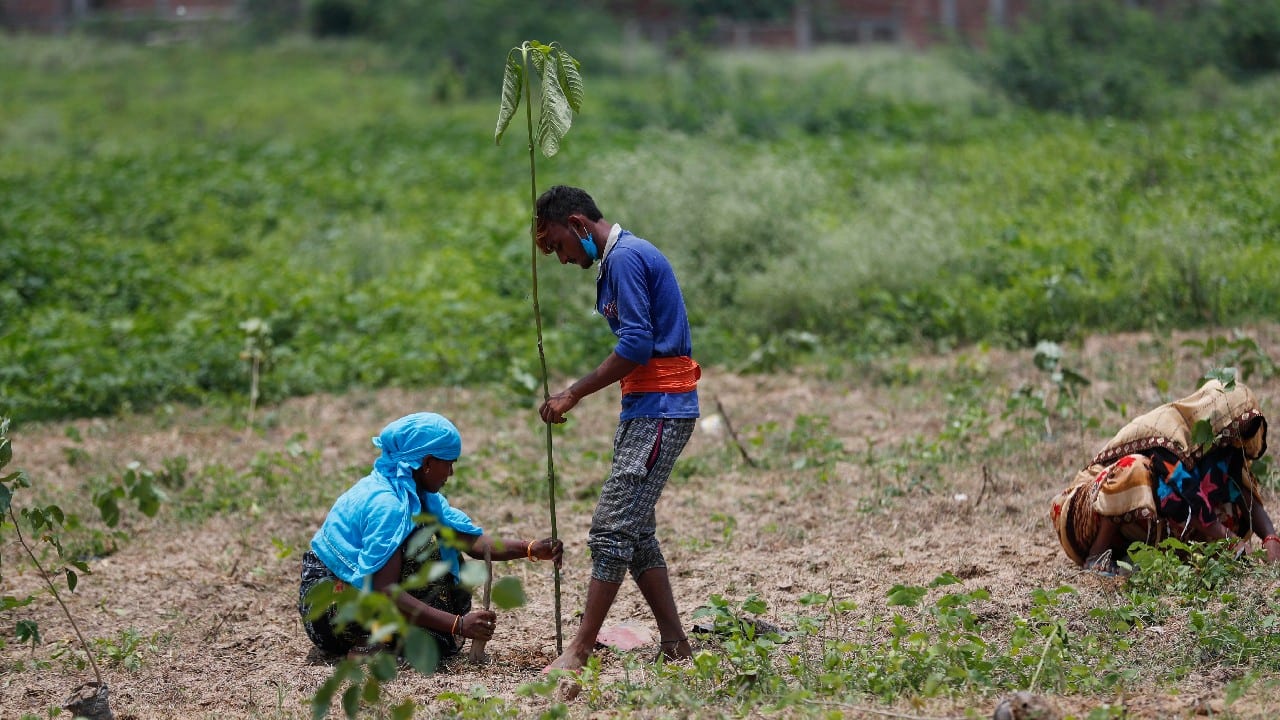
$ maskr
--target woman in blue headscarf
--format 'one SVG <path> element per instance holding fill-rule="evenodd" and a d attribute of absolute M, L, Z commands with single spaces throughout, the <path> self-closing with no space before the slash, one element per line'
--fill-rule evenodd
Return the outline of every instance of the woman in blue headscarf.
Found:
<path fill-rule="evenodd" d="M 339 591 L 346 584 L 383 593 L 424 567 L 442 561 L 450 571 L 424 587 L 396 594 L 394 602 L 407 619 L 435 636 L 442 657 L 457 653 L 464 637 L 487 641 L 493 634 L 497 616 L 491 610 L 471 610 L 471 593 L 458 584 L 460 566 L 458 548 L 479 559 L 488 553 L 492 560 L 526 559 L 561 561 L 563 548 L 560 540 L 497 539 L 485 534 L 464 512 L 452 507 L 440 492 L 461 453 L 461 438 L 455 426 L 443 416 L 422 411 L 391 422 L 372 443 L 382 451 L 371 472 L 338 498 L 303 556 L 299 608 L 307 634 L 317 647 L 333 655 L 368 650 L 368 632 L 356 623 L 336 624 L 336 605 L 312 621 L 306 594 L 320 582 L 333 582 Z M 450 528 L 454 540 L 441 543 L 437 528 Z M 433 517 L 426 525 L 417 525 L 413 519 L 424 513 Z"/>

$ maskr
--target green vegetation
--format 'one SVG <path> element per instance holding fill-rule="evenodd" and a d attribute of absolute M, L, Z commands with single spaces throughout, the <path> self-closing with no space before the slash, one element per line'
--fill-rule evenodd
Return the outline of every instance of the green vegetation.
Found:
<path fill-rule="evenodd" d="M 17 421 L 97 414 L 167 403 L 227 398 L 242 408 L 296 394 L 393 384 L 505 383 L 532 403 L 536 362 L 529 334 L 518 145 L 492 146 L 490 103 L 442 102 L 378 45 L 291 40 L 250 50 L 193 45 L 145 48 L 75 40 L 13 40 L 0 49 L 0 236 L 5 276 L 0 296 L 0 393 Z M 1016 345 L 1073 339 L 1094 331 L 1238 323 L 1280 308 L 1280 278 L 1258 270 L 1278 263 L 1280 217 L 1267 189 L 1280 184 L 1272 108 L 1280 91 L 1274 80 L 1215 88 L 1213 102 L 1185 91 L 1178 112 L 1136 121 L 1034 115 L 986 94 L 943 60 L 887 52 L 841 55 L 827 51 L 792 62 L 781 56 L 690 56 L 681 62 L 600 77 L 583 109 L 576 142 L 547 163 L 540 180 L 588 185 L 608 214 L 667 249 L 685 284 L 703 362 L 744 369 L 777 367 L 807 356 L 866 359 L 894 345 L 925 346 L 985 341 Z M 602 325 L 567 321 L 589 307 L 590 286 L 559 275 L 545 282 L 547 344 L 560 372 L 581 370 L 606 340 Z"/>
<path fill-rule="evenodd" d="M 1227 76 L 1240 79 L 1280 69 L 1280 4 L 1272 0 L 1227 0 L 1170 7 L 1162 18 L 1126 3 L 1094 0 L 1066 3 L 1039 0 L 1030 18 L 1013 31 L 997 34 L 988 55 L 974 59 L 974 69 L 1015 100 L 1037 109 L 1066 111 L 1092 116 L 1143 117 L 1161 104 L 1168 86 L 1183 86 L 1193 79 L 1200 84 L 1220 83 Z"/>
<path fill-rule="evenodd" d="M 1089 399 L 1090 380 L 1117 381 L 1115 368 L 1085 373 L 1063 348 L 1093 332 L 1201 328 L 1208 337 L 1181 347 L 1250 381 L 1274 379 L 1277 367 L 1255 338 L 1220 328 L 1277 318 L 1280 306 L 1280 157 L 1275 2 L 1224 1 L 1177 63 L 1163 63 L 1189 28 L 1163 37 L 1147 16 L 1120 9 L 1079 37 L 1081 2 L 1065 6 L 1023 35 L 998 38 L 989 57 L 825 50 L 805 56 L 708 52 L 689 42 L 667 61 L 644 47 L 582 49 L 594 72 L 572 143 L 541 165 L 538 182 L 587 186 L 609 216 L 662 246 L 682 277 L 703 364 L 742 372 L 812 368 L 833 380 L 916 389 L 926 380 L 904 355 L 965 345 L 1035 348 L 1034 366 L 1006 393 L 973 356 L 932 377 L 938 425 L 851 441 L 837 419 L 815 409 L 745 425 L 738 450 L 809 505 L 850 487 L 854 520 L 882 516 L 953 494 L 958 471 L 988 480 L 988 466 L 1042 466 L 1045 448 L 1128 417 L 1131 407 Z M 517 143 L 494 147 L 490 96 L 503 74 L 478 62 L 514 41 L 468 22 L 451 57 L 397 18 L 417 5 L 327 2 L 312 3 L 315 34 L 357 38 L 140 46 L 82 38 L 5 38 L 0 57 L 0 412 L 21 423 L 123 413 L 180 403 L 215 404 L 231 423 L 269 428 L 273 404 L 292 395 L 386 387 L 475 386 L 511 413 L 536 401 L 540 375 L 529 327 L 526 149 Z M 751 593 L 717 593 L 696 616 L 711 623 L 692 664 L 646 666 L 629 657 L 621 679 L 589 666 L 581 681 L 591 710 L 839 715 L 867 703 L 977 699 L 1024 688 L 1098 700 L 1089 717 L 1123 717 L 1103 700 L 1154 685 L 1167 689 L 1208 663 L 1224 672 L 1229 706 L 1280 663 L 1272 569 L 1235 559 L 1222 549 L 1168 545 L 1132 553 L 1137 575 L 1112 590 L 1034 589 L 1012 606 L 946 572 L 928 584 L 895 586 L 874 611 L 815 588 L 797 608 L 772 608 Z M 70 592 L 87 561 L 128 545 L 131 525 L 323 509 L 349 468 L 329 468 L 304 434 L 244 459 L 173 455 L 121 468 L 99 468 L 71 429 L 65 464 L 84 474 L 65 498 L 17 473 L 4 477 L 1 533 L 35 529 Z M 543 282 L 544 338 L 556 372 L 581 372 L 609 345 L 604 323 L 582 323 L 592 292 L 579 276 L 552 272 Z M 415 705 L 380 694 L 400 669 L 384 655 L 341 663 L 313 701 L 405 717 Z M 136 673 L 168 638 L 131 629 L 5 669 L 47 671 L 54 660 Z M 456 493 L 533 499 L 520 444 L 500 436 L 475 455 L 499 469 L 490 487 L 460 468 Z M 722 506 L 684 546 L 726 549 L 748 537 L 803 539 L 813 528 L 766 523 Z M 441 696 L 457 717 L 517 717 L 522 707 L 480 689 Z M 737 452 L 725 446 L 682 463 L 673 486 L 739 471 Z M 351 620 L 400 627 L 383 597 L 347 596 Z M 521 686 L 522 695 L 546 697 L 549 718 L 569 712 L 548 680 Z M 1168 367 L 1135 380 L 1163 395 L 1187 382 Z M 41 627 L 17 616 L 12 637 L 36 649 Z M 568 439 L 583 465 L 604 465 L 596 448 Z M 412 665 L 429 670 L 435 662 L 426 643 L 413 642 Z M 13 488 L 30 489 L 40 505 L 14 513 Z M 0 610 L 18 616 L 35 598 L 4 597 Z M 300 537 L 271 537 L 280 558 L 296 552 Z M 580 503 L 597 490 L 587 485 L 557 493 Z M 1275 471 L 1260 463 L 1265 486 L 1276 488 Z M 474 13 L 498 13 L 501 3 L 479 2 Z"/>

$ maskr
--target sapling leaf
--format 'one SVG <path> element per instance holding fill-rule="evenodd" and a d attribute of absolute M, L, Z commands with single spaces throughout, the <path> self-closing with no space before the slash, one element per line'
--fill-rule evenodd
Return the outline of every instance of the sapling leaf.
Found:
<path fill-rule="evenodd" d="M 362 696 L 362 700 L 367 703 L 372 704 L 377 703 L 381 695 L 380 689 L 381 687 L 378 679 L 371 674 L 366 680 L 363 687 Z M 389 657 L 388 653 L 380 653 L 377 657 Z"/>
<path fill-rule="evenodd" d="M 78 576 L 71 568 L 66 568 L 65 573 L 69 591 L 74 592 L 78 582 Z"/>
<path fill-rule="evenodd" d="M 21 511 L 22 516 L 26 519 L 33 532 L 38 532 L 47 524 L 48 524 L 44 513 L 40 508 L 26 508 Z"/>
<path fill-rule="evenodd" d="M 956 584 L 960 582 L 960 580 L 950 572 L 945 572 L 931 581 L 929 587 L 938 587 L 946 585 Z"/>
<path fill-rule="evenodd" d="M 11 506 L 12 492 L 6 485 L 0 485 L 0 515 L 7 514 Z"/>
<path fill-rule="evenodd" d="M 470 562 L 463 564 L 460 573 L 460 582 L 464 587 L 473 588 L 483 585 L 487 578 L 487 571 L 483 563 L 477 562 Z"/>
<path fill-rule="evenodd" d="M 407 699 L 392 708 L 391 715 L 392 720 L 412 720 L 415 712 L 415 702 L 411 699 Z"/>
<path fill-rule="evenodd" d="M 887 604 L 891 606 L 901 605 L 906 606 L 916 606 L 927 592 L 925 588 L 913 586 L 894 585 L 889 592 Z"/>
<path fill-rule="evenodd" d="M 151 477 L 149 473 L 139 476 L 129 489 L 129 496 L 137 502 L 141 512 L 148 517 L 154 517 L 158 511 L 161 504 L 162 497 L 151 481 Z"/>
<path fill-rule="evenodd" d="M 113 528 L 118 525 L 120 517 L 120 511 L 115 497 L 113 493 L 107 492 L 97 496 L 95 503 L 99 511 L 101 519 L 108 527 Z"/>
<path fill-rule="evenodd" d="M 335 601 L 334 584 L 330 582 L 320 582 L 309 589 L 305 596 L 304 602 L 308 608 L 307 619 L 313 621 L 326 613 L 329 606 Z"/>
<path fill-rule="evenodd" d="M 575 112 L 580 112 L 584 98 L 584 87 L 579 71 L 580 63 L 562 48 L 558 48 L 555 55 L 557 80 L 570 107 Z"/>
<path fill-rule="evenodd" d="M 35 596 L 31 595 L 21 599 L 11 595 L 6 595 L 0 598 L 0 611 L 5 611 L 29 605 L 34 601 Z"/>
<path fill-rule="evenodd" d="M 0 469 L 8 465 L 12 458 L 12 450 L 11 441 L 6 437 L 2 440 L 0 440 Z"/>
<path fill-rule="evenodd" d="M 450 564 L 442 561 L 436 561 L 430 566 L 428 574 L 428 581 L 433 582 L 443 577 L 451 571 Z"/>
<path fill-rule="evenodd" d="M 502 86 L 499 114 L 495 131 L 495 144 L 499 144 L 512 118 L 519 107 L 522 95 L 521 89 L 524 81 L 524 68 L 514 48 L 507 56 Z"/>
<path fill-rule="evenodd" d="M 345 714 L 349 719 L 354 720 L 358 716 L 360 697 L 360 686 L 352 683 L 343 693 L 341 700 L 342 707 Z"/>
<path fill-rule="evenodd" d="M 30 643 L 33 647 L 42 643 L 37 623 L 30 620 L 18 620 L 15 626 L 15 636 L 19 643 L 25 644 Z"/>
<path fill-rule="evenodd" d="M 572 110 L 561 86 L 554 78 L 548 78 L 544 71 L 542 75 L 542 106 L 540 112 L 536 142 L 544 157 L 550 158 L 558 152 L 561 140 L 567 133 L 572 123 Z"/>
<path fill-rule="evenodd" d="M 1202 419 L 1196 422 L 1193 427 L 1191 440 L 1193 444 L 1203 450 L 1208 450 L 1212 445 L 1214 441 L 1214 433 L 1212 425 L 1208 420 Z"/>
<path fill-rule="evenodd" d="M 379 653 L 372 660 L 370 670 L 372 678 L 382 683 L 393 681 L 397 674 L 397 665 L 392 654 L 388 653 Z"/>
<path fill-rule="evenodd" d="M 1202 377 L 1202 381 L 1217 380 L 1223 384 L 1224 388 L 1228 391 L 1234 389 L 1239 371 L 1234 367 L 1221 367 L 1211 369 Z"/>
<path fill-rule="evenodd" d="M 493 585 L 491 592 L 491 599 L 496 606 L 504 610 L 523 606 L 527 601 L 520 580 L 513 576 L 507 576 L 497 580 Z"/>
<path fill-rule="evenodd" d="M 1069 368 L 1063 368 L 1061 372 L 1062 374 L 1061 379 L 1058 383 L 1079 387 L 1086 387 L 1091 385 L 1091 381 L 1086 377 L 1079 373 Z"/>
<path fill-rule="evenodd" d="M 425 631 L 413 625 L 405 632 L 403 651 L 404 657 L 411 667 L 425 675 L 430 675 L 435 671 L 439 660 L 439 650 L 433 637 Z"/>
<path fill-rule="evenodd" d="M 375 620 L 370 628 L 369 641 L 372 644 L 378 644 L 387 643 L 393 640 L 400 628 L 397 623 L 382 623 Z"/>

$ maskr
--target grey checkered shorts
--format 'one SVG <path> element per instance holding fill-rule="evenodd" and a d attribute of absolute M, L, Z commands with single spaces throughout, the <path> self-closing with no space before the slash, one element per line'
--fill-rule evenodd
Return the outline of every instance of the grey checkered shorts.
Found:
<path fill-rule="evenodd" d="M 644 571 L 666 565 L 655 534 L 656 524 L 655 507 L 676 460 L 689 440 L 696 423 L 696 418 L 637 418 L 620 422 L 615 435 L 613 463 L 610 476 L 603 485 L 593 518 L 588 543 L 592 553 L 592 578 L 606 582 L 621 583 L 628 570 L 637 580 Z"/>

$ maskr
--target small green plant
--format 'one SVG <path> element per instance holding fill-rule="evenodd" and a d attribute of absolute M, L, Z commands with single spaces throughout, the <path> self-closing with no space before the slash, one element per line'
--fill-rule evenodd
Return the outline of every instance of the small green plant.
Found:
<path fill-rule="evenodd" d="M 832 431 L 829 416 L 799 414 L 791 428 L 786 431 L 777 421 L 768 421 L 754 426 L 746 438 L 747 443 L 762 450 L 762 461 L 765 466 L 778 467 L 786 463 L 794 472 L 816 468 L 819 481 L 826 483 L 835 464 L 846 457 L 847 453 L 842 441 Z"/>
<path fill-rule="evenodd" d="M 43 507 L 25 508 L 15 515 L 12 502 L 15 491 L 31 487 L 30 480 L 24 471 L 18 470 L 0 476 L 0 514 L 7 514 L 16 540 L 32 563 L 71 626 L 93 672 L 96 682 L 82 686 L 98 704 L 94 707 L 108 707 L 108 692 L 90 646 L 62 597 L 54 578 L 64 581 L 67 592 L 74 592 L 78 584 L 80 575 L 91 573 L 85 562 L 67 556 L 60 536 L 65 515 L 59 506 L 52 504 Z M 52 549 L 60 566 L 48 573 L 21 529 L 24 525 L 29 529 L 33 541 L 45 544 Z M 0 472 L 9 465 L 13 456 L 12 444 L 9 436 L 10 418 L 0 416 Z M 35 644 L 40 640 L 38 625 L 30 620 L 20 620 L 16 626 L 19 641 Z M 0 610 L 10 610 L 30 604 L 35 597 L 19 598 L 5 595 L 0 601 Z"/>
<path fill-rule="evenodd" d="M 273 345 L 271 325 L 260 318 L 254 317 L 240 323 L 239 327 L 244 333 L 243 347 L 238 357 L 247 364 L 250 376 L 249 400 L 247 420 L 247 426 L 252 429 L 255 419 L 255 411 L 260 395 L 260 383 L 262 374 L 269 368 Z"/>
<path fill-rule="evenodd" d="M 107 667 L 119 668 L 134 672 L 142 667 L 145 653 L 156 651 L 159 637 L 154 635 L 149 637 L 143 635 L 133 627 L 121 631 L 116 638 L 95 638 L 93 642 L 98 656 Z"/>
<path fill-rule="evenodd" d="M 733 534 L 737 526 L 737 521 L 735 517 L 729 514 L 716 512 L 711 514 L 709 519 L 713 523 L 719 523 L 721 527 L 721 536 L 725 546 L 731 542 Z"/>
<path fill-rule="evenodd" d="M 1235 556 L 1232 542 L 1228 540 L 1206 543 L 1198 542 L 1190 543 L 1171 537 L 1154 546 L 1141 543 L 1130 545 L 1129 552 L 1135 571 L 1126 584 L 1127 592 L 1139 594 L 1179 596 L 1192 603 L 1209 600 L 1208 595 L 1216 591 L 1238 574 L 1241 565 Z"/>
<path fill-rule="evenodd" d="M 1229 369 L 1232 376 L 1238 375 L 1242 381 L 1265 381 L 1277 376 L 1277 365 L 1253 338 L 1236 329 L 1230 336 L 1217 335 L 1201 340 L 1190 339 L 1183 342 L 1183 346 L 1198 349 L 1202 358 L 1213 361 L 1220 370 L 1216 373 L 1210 373 L 1216 376 Z"/>
<path fill-rule="evenodd" d="M 119 502 L 127 498 L 136 501 L 140 511 L 148 517 L 154 517 L 165 499 L 161 490 L 156 486 L 157 478 L 154 472 L 145 468 L 137 461 L 129 462 L 120 478 L 119 484 L 110 484 L 93 494 L 93 502 L 107 526 L 113 528 L 119 524 L 120 518 Z"/>
<path fill-rule="evenodd" d="M 444 692 L 436 697 L 440 701 L 449 704 L 450 708 L 449 716 L 458 720 L 488 720 L 519 717 L 519 709 L 498 698 L 494 697 L 482 686 L 475 686 L 468 693 L 456 692 Z"/>
<path fill-rule="evenodd" d="M 1049 388 L 1027 384 L 1018 388 L 1007 401 L 1003 417 L 1012 420 L 1026 431 L 1035 431 L 1041 440 L 1054 439 L 1054 420 L 1059 419 L 1075 420 L 1080 429 L 1097 426 L 1101 422 L 1096 418 L 1085 416 L 1080 401 L 1081 390 L 1091 384 L 1088 378 L 1063 364 L 1064 352 L 1059 344 L 1048 341 L 1040 341 L 1035 348 L 1033 359 L 1036 368 L 1048 376 Z"/>

